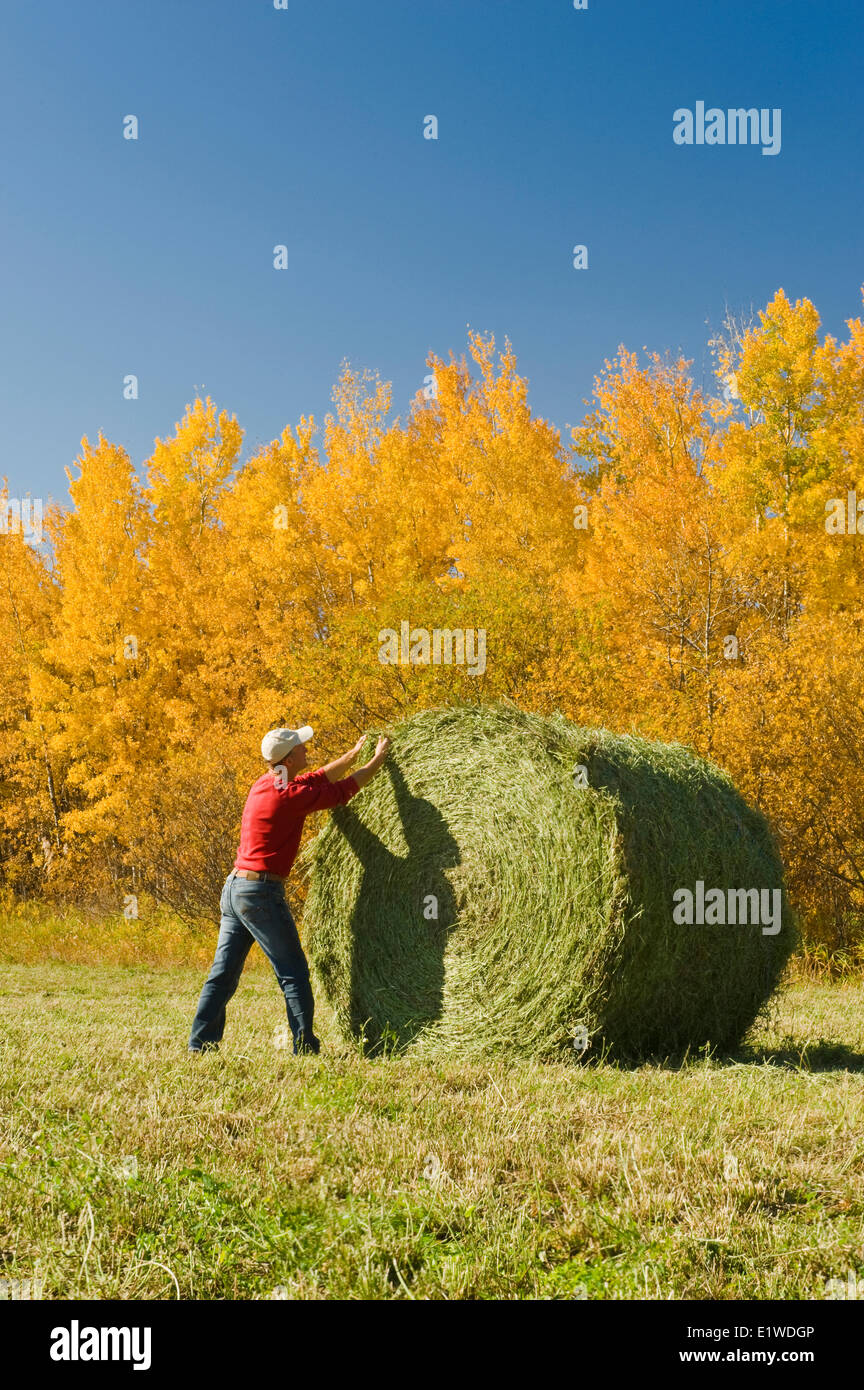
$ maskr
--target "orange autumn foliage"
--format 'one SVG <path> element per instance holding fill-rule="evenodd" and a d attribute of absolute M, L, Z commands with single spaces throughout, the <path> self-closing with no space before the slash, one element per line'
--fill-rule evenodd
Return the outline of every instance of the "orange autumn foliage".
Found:
<path fill-rule="evenodd" d="M 372 374 L 344 367 L 322 431 L 308 417 L 245 460 L 238 421 L 197 399 L 137 475 L 124 451 L 102 438 L 84 442 L 70 482 L 71 506 L 49 517 L 51 547 L 43 553 L 12 532 L 0 534 L 0 727 L 2 876 L 8 890 L 114 905 L 131 891 L 146 890 L 193 917 L 212 913 L 264 729 L 278 723 L 311 722 L 321 760 L 341 752 L 364 729 L 386 726 L 414 709 L 443 702 L 506 699 L 542 712 L 558 709 L 580 722 L 684 742 L 724 765 L 776 828 L 808 939 L 847 949 L 860 941 L 864 884 L 864 779 L 857 754 L 864 732 L 858 673 L 864 657 L 864 537 L 825 529 L 829 502 L 864 493 L 864 323 L 850 319 L 846 342 L 821 337 L 816 309 L 779 293 L 755 323 L 715 338 L 717 387 L 698 389 L 685 362 L 621 351 L 598 376 L 593 404 L 566 444 L 553 424 L 533 416 L 512 348 L 472 333 L 467 360 L 428 358 L 434 393 L 419 392 L 406 419 L 391 418 L 391 389 Z M 472 630 L 487 634 L 484 665 L 382 663 L 382 632 Z"/>

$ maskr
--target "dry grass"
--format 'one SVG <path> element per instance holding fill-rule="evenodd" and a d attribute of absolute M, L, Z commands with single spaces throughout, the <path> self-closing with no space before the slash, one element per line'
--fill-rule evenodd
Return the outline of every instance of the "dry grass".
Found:
<path fill-rule="evenodd" d="M 61 908 L 49 903 L 0 901 L 0 918 L 3 924 L 0 959 L 7 964 L 40 965 L 49 962 L 91 966 L 151 967 L 192 966 L 207 970 L 212 960 L 218 932 L 218 909 L 213 923 L 196 929 L 189 928 L 174 914 L 142 896 L 139 905 L 140 917 L 127 919 L 120 913 L 97 915 L 73 907 Z M 260 953 L 255 952 L 248 965 L 254 969 L 269 968 Z"/>
<path fill-rule="evenodd" d="M 183 1050 L 202 970 L 91 967 L 49 964 L 5 968 L 2 1001 L 2 1148 L 0 1152 L 0 1255 L 4 1277 L 45 1277 L 44 1297 L 227 1299 L 264 1297 L 397 1299 L 574 1298 L 821 1298 L 826 1279 L 864 1270 L 864 987 L 797 986 L 780 999 L 774 1018 L 732 1062 L 697 1058 L 678 1068 L 520 1063 L 434 1064 L 406 1056 L 366 1061 L 337 1040 L 332 1020 L 321 1019 L 326 1054 L 297 1060 L 273 1044 L 285 1017 L 269 974 L 248 974 L 232 1006 L 223 1052 L 190 1061 Z"/>

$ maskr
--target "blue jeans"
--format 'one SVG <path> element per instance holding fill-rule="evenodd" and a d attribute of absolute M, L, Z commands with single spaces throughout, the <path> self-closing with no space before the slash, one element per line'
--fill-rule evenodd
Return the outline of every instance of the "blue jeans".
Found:
<path fill-rule="evenodd" d="M 201 993 L 188 1045 L 194 1051 L 217 1047 L 222 1038 L 226 1020 L 226 1005 L 236 991 L 248 953 L 254 941 L 258 942 L 271 964 L 285 998 L 288 1021 L 292 1032 L 294 1053 L 320 1051 L 320 1044 L 313 1030 L 314 1003 L 307 963 L 293 918 L 285 898 L 284 885 L 279 882 L 238 878 L 232 870 L 226 880 L 220 900 L 221 923 L 214 962 Z"/>

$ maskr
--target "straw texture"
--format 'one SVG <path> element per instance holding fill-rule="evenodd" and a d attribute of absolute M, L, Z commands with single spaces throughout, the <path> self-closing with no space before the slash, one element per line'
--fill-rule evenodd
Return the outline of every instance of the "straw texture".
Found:
<path fill-rule="evenodd" d="M 467 706 L 419 712 L 396 728 L 386 769 L 346 807 L 336 810 L 303 856 L 310 883 L 302 925 L 313 968 L 346 1037 L 363 1037 L 370 1049 L 409 1047 L 424 1054 L 479 1058 L 505 1053 L 542 1058 L 576 1054 L 572 1040 L 585 1030 L 589 1058 L 605 1050 L 615 1056 L 671 1055 L 707 1044 L 729 1049 L 740 1040 L 774 989 L 797 936 L 784 891 L 782 930 L 770 937 L 756 925 L 676 925 L 672 893 L 701 879 L 708 888 L 781 888 L 783 867 L 763 817 L 745 804 L 727 776 L 683 747 L 579 728 L 560 716 L 541 718 L 508 706 Z"/>

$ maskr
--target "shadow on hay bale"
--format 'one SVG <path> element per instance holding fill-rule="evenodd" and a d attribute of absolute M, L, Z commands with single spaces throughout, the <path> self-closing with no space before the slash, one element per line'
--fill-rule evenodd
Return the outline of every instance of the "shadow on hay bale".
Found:
<path fill-rule="evenodd" d="M 360 864 L 360 875 L 350 921 L 351 963 L 349 1030 L 356 1037 L 364 1033 L 371 1051 L 377 1049 L 385 1035 L 396 1048 L 410 1044 L 422 1028 L 439 1017 L 443 1008 L 444 960 L 447 932 L 456 922 L 458 906 L 445 871 L 460 863 L 459 847 L 441 813 L 431 801 L 411 794 L 401 769 L 394 761 L 387 769 L 408 852 L 405 856 L 392 852 L 378 835 L 371 832 L 351 805 L 338 811 L 338 827 Z M 404 960 L 410 972 L 410 989 L 405 995 L 393 988 L 393 973 L 387 962 Z M 424 846 L 435 845 L 435 855 L 418 881 L 418 865 L 424 861 Z M 377 997 L 387 997 L 386 1018 L 374 1007 Z"/>
<path fill-rule="evenodd" d="M 535 1057 L 573 1056 L 574 1035 L 590 1039 L 589 1056 L 602 1052 L 629 1060 L 711 1046 L 728 1051 L 739 1043 L 776 986 L 796 937 L 776 849 L 764 818 L 745 803 L 725 774 L 683 747 L 579 728 L 559 716 L 546 719 L 506 706 L 470 706 L 420 712 L 397 727 L 387 771 L 331 818 L 304 855 L 311 879 L 302 926 L 314 968 L 345 1037 L 364 1037 L 371 1051 L 386 1045 L 426 1054 L 479 1058 L 506 1053 Z M 777 934 L 765 935 L 758 924 L 676 924 L 672 894 L 699 881 L 710 889 L 781 890 L 782 918 Z"/>

